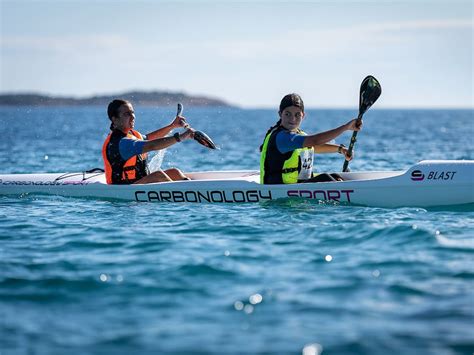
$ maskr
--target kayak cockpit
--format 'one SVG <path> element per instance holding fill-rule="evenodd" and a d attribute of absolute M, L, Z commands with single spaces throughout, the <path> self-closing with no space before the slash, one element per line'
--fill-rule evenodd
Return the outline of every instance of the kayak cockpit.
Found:
<path fill-rule="evenodd" d="M 341 176 L 344 181 L 352 181 L 359 180 L 357 181 L 370 180 L 376 180 L 390 178 L 403 175 L 406 171 L 374 171 L 372 172 L 351 172 L 341 173 L 343 172 L 336 173 Z"/>
<path fill-rule="evenodd" d="M 184 173 L 192 180 L 196 180 L 200 181 L 207 180 L 235 180 L 260 183 L 260 172 L 256 170 L 246 170 L 242 171 L 218 171 L 196 172 Z M 405 174 L 405 171 L 381 171 L 379 172 L 348 172 L 344 173 L 340 172 L 336 173 L 342 177 L 344 181 L 367 180 L 375 180 L 389 178 Z"/>
<path fill-rule="evenodd" d="M 187 172 L 184 174 L 192 180 L 236 180 L 260 183 L 260 172 L 256 170 L 243 170 L 241 171 L 218 171 L 196 172 Z"/>

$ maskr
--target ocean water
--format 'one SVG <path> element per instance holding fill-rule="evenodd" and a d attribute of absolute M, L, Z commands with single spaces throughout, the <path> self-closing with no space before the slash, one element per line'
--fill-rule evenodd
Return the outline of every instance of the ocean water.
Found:
<path fill-rule="evenodd" d="M 0 354 L 383 354 L 470 354 L 474 353 L 474 211 L 470 208 L 401 208 L 393 209 L 327 205 L 294 200 L 257 204 L 213 205 L 122 202 L 47 196 L 0 197 Z M 0 145 L 0 173 L 61 172 L 86 170 L 102 166 L 101 147 L 110 126 L 103 107 L 5 108 L 0 108 L 0 122 L 4 132 Z M 363 131 L 359 135 L 352 170 L 401 170 L 422 159 L 473 159 L 473 110 L 371 110 L 365 115 Z M 258 169 L 259 157 L 258 148 L 268 127 L 276 121 L 276 111 L 262 110 L 184 108 L 190 125 L 209 134 L 222 149 L 211 152 L 191 140 L 174 146 L 164 152 L 162 168 L 176 166 L 185 171 L 233 169 Z M 310 133 L 340 125 L 356 115 L 355 110 L 308 110 L 303 128 Z M 174 108 L 137 108 L 136 128 L 144 133 L 168 123 L 175 113 Z M 317 156 L 317 170 L 340 171 L 343 163 L 337 154 Z M 349 132 L 336 141 L 348 145 Z"/>

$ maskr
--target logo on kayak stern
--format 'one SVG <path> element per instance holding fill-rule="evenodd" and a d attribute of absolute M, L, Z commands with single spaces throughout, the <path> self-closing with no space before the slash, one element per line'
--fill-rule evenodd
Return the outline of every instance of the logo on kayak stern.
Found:
<path fill-rule="evenodd" d="M 427 173 L 426 180 L 430 180 L 438 181 L 442 180 L 446 181 L 453 180 L 457 172 L 455 171 L 429 171 L 431 172 Z M 421 173 L 423 172 L 419 170 L 414 170 L 411 174 L 411 180 L 416 181 L 421 181 L 425 179 L 425 174 Z"/>
<path fill-rule="evenodd" d="M 422 172 L 423 171 L 418 170 L 414 170 L 411 174 L 411 179 L 414 181 L 420 181 L 424 180 L 425 176 Z"/>

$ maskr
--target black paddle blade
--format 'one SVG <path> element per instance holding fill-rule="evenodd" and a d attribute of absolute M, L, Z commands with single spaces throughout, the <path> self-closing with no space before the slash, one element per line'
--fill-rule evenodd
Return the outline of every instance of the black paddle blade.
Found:
<path fill-rule="evenodd" d="M 381 94 L 381 86 L 377 79 L 373 76 L 369 75 L 362 81 L 360 89 L 359 106 L 359 112 L 358 119 L 361 120 L 363 115 L 373 104 L 378 99 Z M 358 131 L 354 131 L 349 145 L 348 151 L 349 155 L 352 155 L 354 145 L 355 145 L 357 135 Z M 345 160 L 343 166 L 343 172 L 347 172 L 348 170 L 349 161 Z"/>
<path fill-rule="evenodd" d="M 361 84 L 360 90 L 359 111 L 359 117 L 361 117 L 377 100 L 381 94 L 381 86 L 377 79 L 370 75 L 365 78 Z"/>
<path fill-rule="evenodd" d="M 194 131 L 194 139 L 202 145 L 210 149 L 217 149 L 217 147 L 210 137 L 208 135 L 201 131 Z"/>
<path fill-rule="evenodd" d="M 178 103 L 177 106 L 177 112 L 176 116 L 181 116 L 183 109 L 183 105 L 180 103 Z"/>

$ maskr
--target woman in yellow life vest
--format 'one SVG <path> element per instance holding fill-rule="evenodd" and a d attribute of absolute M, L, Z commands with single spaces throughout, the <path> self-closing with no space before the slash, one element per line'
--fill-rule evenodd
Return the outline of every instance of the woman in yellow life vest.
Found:
<path fill-rule="evenodd" d="M 264 141 L 260 149 L 261 153 L 260 168 L 260 179 L 262 184 L 285 184 L 301 182 L 316 182 L 340 180 L 340 176 L 336 174 L 313 174 L 313 153 L 330 153 L 337 152 L 345 155 L 346 160 L 352 160 L 345 146 L 327 143 L 346 131 L 359 131 L 363 123 L 354 119 L 339 127 L 322 133 L 308 135 L 299 128 L 305 117 L 304 104 L 300 96 L 293 93 L 283 97 L 280 104 L 278 122 L 267 131 Z"/>
<path fill-rule="evenodd" d="M 175 128 L 186 127 L 186 121 L 184 117 L 177 116 L 170 124 L 146 135 L 142 136 L 139 132 L 134 130 L 135 118 L 135 113 L 132 104 L 126 100 L 112 100 L 107 109 L 109 119 L 112 121 L 110 128 L 112 132 L 108 136 L 104 142 L 102 152 L 105 168 L 106 180 L 108 184 L 122 184 L 147 183 L 180 180 L 189 180 L 179 169 L 173 168 L 165 170 L 159 170 L 149 174 L 146 158 L 149 151 L 164 149 L 176 143 L 193 137 L 193 129 L 187 129 L 183 134 L 175 133 L 173 136 L 167 137 L 165 136 Z"/>

